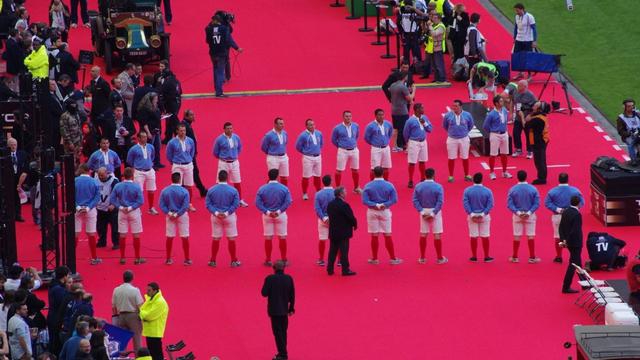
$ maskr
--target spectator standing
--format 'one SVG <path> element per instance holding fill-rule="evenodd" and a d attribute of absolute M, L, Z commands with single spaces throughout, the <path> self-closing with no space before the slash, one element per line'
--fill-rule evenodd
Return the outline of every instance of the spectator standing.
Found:
<path fill-rule="evenodd" d="M 133 102 L 135 87 L 133 83 L 132 77 L 135 73 L 135 65 L 131 63 L 127 63 L 124 70 L 118 76 L 122 83 L 122 87 L 121 94 L 127 107 L 127 116 L 132 117 Z"/>
<path fill-rule="evenodd" d="M 68 75 L 70 77 L 72 85 L 74 84 L 78 84 L 78 77 L 77 73 L 80 68 L 80 64 L 69 51 L 69 47 L 67 43 L 63 43 L 58 47 L 59 51 L 56 57 L 58 61 L 59 73 Z M 60 76 L 57 77 L 60 78 Z"/>
<path fill-rule="evenodd" d="M 20 33 L 17 29 L 9 29 L 8 36 L 5 45 L 6 46 L 5 50 L 2 54 L 2 59 L 6 61 L 7 65 L 7 73 L 15 76 L 26 70 L 24 63 L 25 53 L 22 39 Z M 16 91 L 17 87 L 12 90 Z"/>
<path fill-rule="evenodd" d="M 513 34 L 514 42 L 513 53 L 523 52 L 530 52 L 537 47 L 537 30 L 534 16 L 525 10 L 525 6 L 521 3 L 514 4 L 515 18 Z M 522 72 L 517 75 L 522 78 Z"/>
<path fill-rule="evenodd" d="M 159 285 L 155 282 L 151 282 L 147 286 L 145 297 L 145 301 L 140 308 L 140 318 L 142 321 L 142 334 L 146 339 L 147 347 L 151 354 L 153 360 L 164 360 L 163 352 L 164 350 L 162 343 L 169 311 L 169 307 L 160 289 Z"/>
<path fill-rule="evenodd" d="M 78 4 L 80 7 L 80 13 L 82 21 L 85 27 L 90 28 L 89 16 L 87 9 L 87 0 L 71 0 L 71 17 L 70 21 L 71 23 L 70 28 L 76 28 L 78 24 Z"/>
<path fill-rule="evenodd" d="M 470 24 L 469 14 L 467 12 L 464 4 L 459 3 L 454 6 L 453 11 L 453 20 L 449 32 L 449 36 L 452 46 L 452 63 L 465 56 L 464 49 L 467 36 L 467 31 Z"/>
<path fill-rule="evenodd" d="M 467 58 L 468 64 L 471 67 L 477 63 L 483 61 L 487 62 L 486 50 L 486 40 L 478 28 L 478 25 L 480 21 L 480 15 L 476 13 L 472 13 L 470 19 L 470 24 L 466 32 L 466 40 L 464 44 L 464 54 Z"/>
<path fill-rule="evenodd" d="M 295 291 L 293 278 L 283 272 L 286 266 L 285 261 L 280 260 L 273 265 L 274 273 L 266 277 L 261 291 L 262 296 L 268 299 L 268 312 L 271 322 L 272 330 L 275 340 L 278 352 L 274 357 L 275 360 L 288 360 L 287 343 L 288 317 L 295 313 Z"/>
<path fill-rule="evenodd" d="M 52 0 L 49 9 L 49 24 L 51 29 L 57 29 L 60 33 L 62 42 L 67 43 L 70 24 L 70 15 L 69 8 L 60 0 Z"/>
<path fill-rule="evenodd" d="M 105 118 L 102 127 L 102 135 L 109 137 L 109 142 L 119 159 L 126 160 L 128 151 L 132 143 L 131 137 L 135 135 L 136 131 L 132 120 L 126 115 L 124 107 L 118 103 L 114 108 L 113 114 Z"/>
<path fill-rule="evenodd" d="M 143 78 L 143 86 L 137 86 L 134 92 L 134 96 L 132 102 L 132 118 L 139 121 L 138 113 L 139 103 L 147 94 L 153 92 L 157 92 L 154 86 L 154 82 L 153 75 L 149 74 L 145 74 Z"/>
<path fill-rule="evenodd" d="M 389 89 L 391 96 L 391 108 L 393 131 L 391 142 L 393 147 L 392 151 L 399 152 L 406 149 L 406 140 L 403 134 L 403 130 L 409 117 L 409 113 L 408 111 L 413 101 L 415 94 L 415 84 L 410 89 L 405 85 L 408 78 L 406 73 L 401 73 L 397 81 L 392 84 Z"/>
<path fill-rule="evenodd" d="M 135 65 L 134 63 L 134 69 L 135 67 L 134 73 L 131 77 L 134 88 L 136 88 L 137 89 L 140 85 L 143 75 L 143 69 L 141 64 L 140 63 L 136 63 Z"/>
<path fill-rule="evenodd" d="M 11 353 L 11 359 L 14 360 L 30 359 L 33 353 L 32 350 L 32 342 L 30 330 L 26 320 L 28 313 L 27 304 L 18 304 L 14 315 L 10 319 L 8 323 L 7 331 L 10 335 L 9 340 L 9 345 Z"/>
<path fill-rule="evenodd" d="M 139 315 L 141 306 L 144 301 L 139 289 L 131 284 L 135 276 L 132 271 L 128 270 L 123 273 L 123 283 L 114 289 L 112 297 L 112 313 L 114 318 L 117 318 L 117 325 L 134 333 L 133 340 L 134 351 L 140 349 L 141 345 L 142 323 Z"/>
<path fill-rule="evenodd" d="M 74 325 L 75 330 L 75 334 L 68 339 L 64 344 L 58 358 L 60 360 L 76 360 L 76 357 L 80 348 L 80 342 L 83 340 L 89 341 L 85 339 L 90 333 L 89 327 L 89 323 L 85 321 L 79 321 Z"/>
<path fill-rule="evenodd" d="M 101 67 L 95 66 L 91 68 L 90 74 L 91 80 L 88 89 L 88 93 L 90 93 L 92 98 L 91 103 L 92 104 L 90 113 L 91 119 L 96 127 L 101 127 L 100 117 L 109 107 L 110 102 L 109 101 L 111 89 L 109 83 L 101 77 Z"/>
<path fill-rule="evenodd" d="M 638 158 L 638 154 L 640 151 L 640 117 L 635 109 L 635 101 L 632 99 L 626 99 L 623 103 L 624 109 L 623 113 L 619 115 L 616 121 L 616 125 L 618 133 L 624 143 L 626 144 L 628 153 L 630 158 L 633 163 L 637 163 Z"/>
<path fill-rule="evenodd" d="M 48 303 L 49 309 L 47 313 L 47 324 L 49 332 L 49 352 L 58 353 L 61 349 L 62 345 L 60 341 L 60 332 L 62 324 L 61 309 L 64 300 L 67 295 L 66 283 L 70 276 L 70 270 L 65 266 L 58 266 L 54 272 L 54 277 L 48 288 Z"/>
<path fill-rule="evenodd" d="M 90 341 L 91 349 L 91 356 L 93 360 L 110 360 L 105 344 L 105 340 L 106 334 L 103 330 L 96 330 L 92 332 Z"/>

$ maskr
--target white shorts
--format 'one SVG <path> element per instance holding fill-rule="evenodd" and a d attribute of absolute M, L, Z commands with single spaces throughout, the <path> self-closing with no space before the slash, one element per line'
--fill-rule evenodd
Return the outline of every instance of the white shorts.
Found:
<path fill-rule="evenodd" d="M 234 237 L 234 238 L 238 236 L 237 223 L 237 217 L 235 213 L 233 213 L 223 219 L 221 219 L 212 214 L 211 216 L 212 234 L 212 238 L 217 239 L 222 238 L 223 234 L 227 236 L 227 238 Z"/>
<path fill-rule="evenodd" d="M 318 177 L 322 176 L 322 156 L 320 155 L 316 157 L 311 156 L 303 155 L 302 160 L 302 164 L 303 168 L 302 175 L 303 178 Z"/>
<path fill-rule="evenodd" d="M 355 148 L 351 150 L 347 150 L 343 148 L 338 148 L 337 155 L 337 162 L 336 169 L 339 171 L 345 171 L 347 162 L 349 162 L 352 170 L 359 170 L 359 149 Z"/>
<path fill-rule="evenodd" d="M 471 220 L 471 216 L 468 216 L 467 221 L 468 219 L 469 233 L 470 237 L 474 238 L 481 237 L 490 237 L 490 224 L 491 220 L 490 215 L 484 215 L 482 222 L 475 222 Z"/>
<path fill-rule="evenodd" d="M 490 135 L 490 156 L 497 156 L 500 152 L 500 154 L 504 155 L 508 154 L 509 150 L 509 137 L 508 133 L 500 134 L 491 132 Z"/>
<path fill-rule="evenodd" d="M 82 233 L 83 224 L 87 234 L 96 234 L 97 212 L 96 208 L 92 208 L 87 212 L 78 213 L 77 211 L 75 214 L 75 233 Z"/>
<path fill-rule="evenodd" d="M 156 174 L 154 168 L 147 171 L 143 171 L 135 170 L 134 175 L 134 181 L 140 185 L 143 190 L 150 191 L 154 191 L 157 189 L 156 184 Z"/>
<path fill-rule="evenodd" d="M 512 217 L 513 227 L 513 232 L 514 236 L 521 236 L 525 227 L 526 227 L 525 235 L 531 237 L 535 236 L 536 228 L 536 214 L 532 214 L 526 219 L 521 218 L 514 213 Z"/>
<path fill-rule="evenodd" d="M 181 175 L 181 182 L 183 186 L 194 186 L 193 169 L 193 163 L 183 165 L 177 164 L 173 164 L 171 171 L 172 173 L 179 172 Z"/>
<path fill-rule="evenodd" d="M 288 155 L 282 155 L 284 156 L 267 155 L 267 164 L 268 170 L 275 169 L 279 169 L 279 176 L 284 177 L 289 177 L 289 160 Z"/>
<path fill-rule="evenodd" d="M 408 154 L 407 158 L 409 164 L 414 164 L 418 162 L 426 162 L 428 159 L 428 152 L 426 139 L 423 141 L 409 140 L 407 150 Z"/>
<path fill-rule="evenodd" d="M 132 234 L 140 234 L 143 230 L 141 218 L 141 212 L 139 208 L 127 213 L 121 210 L 118 213 L 118 232 L 122 235 L 126 235 L 130 229 Z"/>
<path fill-rule="evenodd" d="M 457 159 L 459 153 L 460 158 L 464 159 L 468 159 L 469 152 L 470 146 L 470 139 L 467 135 L 467 137 L 459 139 L 455 139 L 448 136 L 446 142 L 447 147 L 448 159 Z"/>
<path fill-rule="evenodd" d="M 184 214 L 174 219 L 166 215 L 166 237 L 170 237 L 172 238 L 176 236 L 176 226 L 180 237 L 189 237 L 189 216 L 187 211 Z"/>
<path fill-rule="evenodd" d="M 379 148 L 371 145 L 371 169 L 375 168 L 375 167 L 379 166 L 383 168 L 390 168 L 392 167 L 390 146 L 386 146 L 385 148 Z"/>
<path fill-rule="evenodd" d="M 274 218 L 268 216 L 264 214 L 262 216 L 264 235 L 266 237 L 270 237 L 274 235 L 274 234 L 281 237 L 287 236 L 287 216 L 286 212 L 282 212 L 278 217 Z"/>
<path fill-rule="evenodd" d="M 441 234 L 443 231 L 443 227 L 442 210 L 433 217 L 427 220 L 428 219 L 423 218 L 420 213 L 420 233 L 423 234 L 433 233 L 434 234 Z"/>
<path fill-rule="evenodd" d="M 368 232 L 371 234 L 383 233 L 384 234 L 391 234 L 392 230 L 392 214 L 390 209 L 378 210 L 371 209 L 367 209 L 367 224 Z"/>
<path fill-rule="evenodd" d="M 228 174 L 229 182 L 234 183 L 241 183 L 241 177 L 239 160 L 236 160 L 230 163 L 220 159 L 218 161 L 218 168 L 217 175 L 221 170 L 225 170 Z"/>
<path fill-rule="evenodd" d="M 559 226 L 561 218 L 561 214 L 553 214 L 551 217 L 551 222 L 552 222 L 554 238 L 557 239 L 559 239 Z"/>
<path fill-rule="evenodd" d="M 329 229 L 329 225 L 324 223 L 321 219 L 318 219 L 318 226 L 319 240 L 326 240 L 328 239 Z"/>

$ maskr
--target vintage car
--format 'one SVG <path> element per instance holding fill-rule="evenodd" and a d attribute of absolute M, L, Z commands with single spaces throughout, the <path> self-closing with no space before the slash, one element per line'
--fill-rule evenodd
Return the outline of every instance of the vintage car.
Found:
<path fill-rule="evenodd" d="M 143 64 L 163 60 L 169 60 L 170 54 L 170 34 L 165 32 L 163 16 L 155 0 L 100 0 L 99 5 L 99 12 L 91 17 L 92 42 L 96 55 L 104 58 L 106 71 L 110 73 L 115 65 L 123 65 L 130 62 Z"/>

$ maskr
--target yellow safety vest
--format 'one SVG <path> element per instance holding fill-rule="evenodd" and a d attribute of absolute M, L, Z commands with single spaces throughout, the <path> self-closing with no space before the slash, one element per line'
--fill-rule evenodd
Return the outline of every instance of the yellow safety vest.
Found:
<path fill-rule="evenodd" d="M 443 15 L 444 8 L 444 4 L 446 0 L 432 0 L 431 2 L 435 3 L 436 5 L 435 9 L 438 14 Z"/>
<path fill-rule="evenodd" d="M 27 69 L 31 74 L 34 79 L 44 79 L 49 77 L 49 59 L 45 45 L 41 45 L 37 51 L 33 51 L 24 59 L 24 63 Z"/>
<path fill-rule="evenodd" d="M 435 26 L 434 25 L 433 30 L 439 29 L 437 28 L 442 28 L 444 31 L 442 35 L 442 53 L 446 52 L 446 40 L 445 42 L 446 34 L 446 29 L 445 25 L 441 22 Z M 425 44 L 425 52 L 431 54 L 434 52 L 434 41 L 432 35 L 430 34 L 427 38 Z"/>
<path fill-rule="evenodd" d="M 167 303 L 162 295 L 161 291 L 160 291 L 152 298 L 145 294 L 145 303 L 141 306 L 139 315 L 143 325 L 142 335 L 146 337 L 157 337 L 162 338 L 164 335 L 169 308 Z"/>

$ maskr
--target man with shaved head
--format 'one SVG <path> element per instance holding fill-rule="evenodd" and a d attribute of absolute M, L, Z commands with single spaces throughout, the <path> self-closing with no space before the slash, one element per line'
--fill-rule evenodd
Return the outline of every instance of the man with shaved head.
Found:
<path fill-rule="evenodd" d="M 101 77 L 101 67 L 95 66 L 91 68 L 90 75 L 91 79 L 88 90 L 92 97 L 91 104 L 92 102 L 90 117 L 95 126 L 100 126 L 96 122 L 101 114 L 109 107 L 109 98 L 111 91 L 109 83 Z"/>
<path fill-rule="evenodd" d="M 522 133 L 524 129 L 525 134 L 527 158 L 530 159 L 533 157 L 533 150 L 529 140 L 528 132 L 524 128 L 524 118 L 531 113 L 533 106 L 537 101 L 536 97 L 528 88 L 528 80 L 520 80 L 517 84 L 517 90 L 513 96 L 514 104 L 514 110 L 516 113 L 513 129 L 513 144 L 515 149 L 512 155 L 513 157 L 517 157 L 523 154 Z"/>

